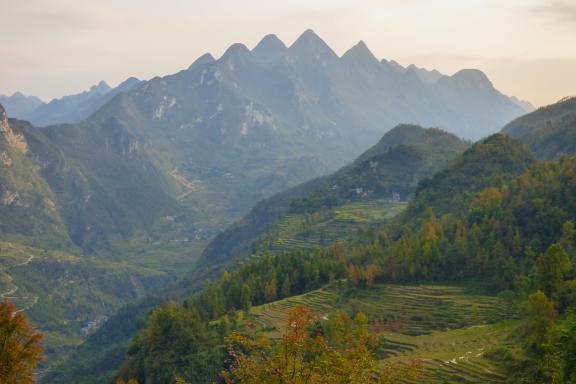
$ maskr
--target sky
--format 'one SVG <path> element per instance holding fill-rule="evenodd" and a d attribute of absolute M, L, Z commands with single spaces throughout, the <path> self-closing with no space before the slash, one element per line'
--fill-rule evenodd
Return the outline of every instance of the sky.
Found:
<path fill-rule="evenodd" d="M 499 90 L 508 95 L 513 95 L 539 106 L 552 103 L 566 96 L 576 95 L 576 0 L 241 0 L 0 0 L 0 94 L 11 94 L 16 91 L 38 96 L 45 100 L 79 92 L 102 80 L 114 86 L 130 76 L 146 79 L 171 74 L 187 67 L 200 55 L 209 51 L 218 58 L 232 43 L 241 42 L 252 48 L 265 34 L 274 33 L 288 45 L 310 27 L 340 55 L 360 40 L 364 41 L 377 57 L 396 60 L 403 65 L 414 64 L 450 75 L 462 68 L 477 68 L 485 72 Z"/>

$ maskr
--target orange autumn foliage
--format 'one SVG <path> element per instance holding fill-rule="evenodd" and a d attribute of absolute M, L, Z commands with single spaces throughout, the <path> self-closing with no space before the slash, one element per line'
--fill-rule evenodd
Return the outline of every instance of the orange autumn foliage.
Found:
<path fill-rule="evenodd" d="M 28 321 L 25 315 L 21 312 L 17 312 L 14 304 L 8 301 L 0 302 L 0 384 L 30 384 L 35 382 L 33 376 L 37 363 L 43 359 L 43 350 L 39 343 L 42 338 L 42 334 L 37 332 Z"/>
<path fill-rule="evenodd" d="M 395 383 L 402 379 L 415 378 L 418 368 L 415 364 L 388 365 L 381 369 L 379 362 L 374 359 L 369 349 L 370 337 L 358 332 L 359 339 L 339 349 L 331 344 L 316 327 L 320 318 L 306 306 L 299 306 L 289 312 L 286 329 L 280 340 L 275 342 L 265 339 L 257 339 L 235 333 L 228 339 L 230 344 L 229 352 L 233 360 L 230 369 L 222 374 L 227 384 L 261 384 L 265 383 L 290 384 L 338 384 L 351 383 L 384 384 Z"/>

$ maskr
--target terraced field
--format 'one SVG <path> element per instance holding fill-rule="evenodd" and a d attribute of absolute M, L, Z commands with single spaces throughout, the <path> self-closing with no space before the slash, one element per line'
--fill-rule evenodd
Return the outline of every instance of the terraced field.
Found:
<path fill-rule="evenodd" d="M 519 325 L 514 309 L 505 301 L 493 296 L 467 294 L 464 287 L 432 285 L 409 286 L 405 285 L 381 285 L 368 290 L 349 290 L 341 284 L 335 283 L 327 288 L 257 307 L 252 309 L 253 322 L 270 338 L 278 337 L 285 324 L 286 313 L 294 306 L 306 305 L 322 316 L 328 316 L 336 310 L 356 311 L 361 310 L 369 316 L 372 332 L 379 335 L 380 344 L 375 354 L 383 361 L 421 361 L 423 369 L 417 383 L 495 383 L 504 381 L 504 372 L 492 362 L 484 357 L 484 352 L 494 347 L 509 343 L 509 337 Z"/>
<path fill-rule="evenodd" d="M 417 380 L 404 382 L 409 383 L 429 383 L 433 384 L 448 383 L 503 383 L 506 377 L 505 371 L 484 357 L 484 353 L 492 348 L 507 344 L 513 348 L 513 344 L 510 340 L 510 335 L 520 326 L 518 321 L 512 320 L 497 323 L 473 326 L 461 329 L 442 332 L 434 332 L 428 335 L 410 336 L 399 334 L 389 334 L 383 335 L 382 349 L 389 353 L 388 361 L 409 361 L 414 359 L 420 361 L 423 369 Z"/>
<path fill-rule="evenodd" d="M 159 289 L 164 286 L 171 278 L 163 273 L 154 270 L 101 260 L 87 256 L 77 256 L 70 253 L 46 250 L 11 242 L 0 241 L 0 300 L 7 299 L 15 303 L 19 310 L 25 311 L 34 324 L 45 333 L 44 342 L 48 353 L 78 344 L 86 335 L 89 326 L 128 302 L 145 294 L 148 287 Z"/>
<path fill-rule="evenodd" d="M 275 253 L 291 250 L 306 249 L 333 244 L 337 240 L 344 240 L 355 234 L 358 229 L 383 223 L 401 212 L 406 207 L 405 203 L 397 203 L 384 200 L 372 200 L 349 203 L 329 210 L 322 211 L 312 214 L 291 214 L 285 216 L 264 235 L 262 241 L 266 244 L 266 248 Z"/>

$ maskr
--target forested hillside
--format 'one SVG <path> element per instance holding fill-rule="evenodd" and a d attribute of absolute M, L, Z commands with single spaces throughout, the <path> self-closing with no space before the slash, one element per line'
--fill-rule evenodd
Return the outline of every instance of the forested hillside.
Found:
<path fill-rule="evenodd" d="M 448 133 L 438 129 L 427 129 L 411 125 L 401 125 L 396 127 L 382 137 L 380 141 L 360 156 L 353 162 L 331 175 L 313 180 L 276 195 L 259 203 L 241 220 L 214 238 L 203 253 L 201 262 L 206 265 L 215 266 L 254 251 L 255 247 L 265 247 L 278 236 L 269 233 L 272 226 L 290 215 L 300 215 L 300 219 L 313 223 L 332 214 L 337 208 L 352 202 L 364 203 L 369 211 L 375 206 L 384 206 L 384 211 L 394 208 L 382 200 L 392 200 L 397 203 L 407 201 L 413 193 L 419 181 L 432 175 L 442 169 L 460 153 L 466 149 L 468 144 Z M 346 228 L 353 234 L 356 228 Z"/>
<path fill-rule="evenodd" d="M 545 159 L 552 159 L 564 154 L 576 154 L 576 98 L 573 97 L 564 99 L 557 103 L 538 109 L 538 110 L 514 120 L 503 128 L 502 132 L 529 145 L 538 156 Z"/>
<path fill-rule="evenodd" d="M 576 186 L 576 161 L 572 158 L 563 158 L 556 162 L 534 163 L 525 146 L 501 135 L 495 135 L 475 145 L 463 154 L 451 167 L 420 186 L 416 196 L 400 219 L 413 224 L 412 228 L 396 228 L 394 222 L 384 227 L 363 232 L 354 241 L 314 252 L 292 252 L 273 257 L 264 255 L 248 262 L 237 271 L 224 274 L 220 280 L 180 304 L 172 303 L 154 311 L 147 324 L 134 341 L 120 375 L 163 382 L 177 376 L 201 382 L 211 382 L 225 366 L 226 352 L 222 339 L 233 330 L 249 332 L 243 318 L 252 316 L 251 307 L 314 290 L 329 284 L 336 284 L 336 303 L 354 291 L 369 293 L 383 283 L 448 281 L 474 284 L 486 292 L 508 290 L 517 302 L 539 288 L 543 292 L 529 298 L 531 303 L 537 300 L 552 300 L 560 314 L 575 304 L 570 292 L 574 253 L 574 220 L 576 216 L 576 203 L 571 192 Z M 502 373 L 512 366 L 524 367 L 515 374 L 520 374 L 545 352 L 522 351 L 523 338 L 512 338 L 510 346 L 516 351 L 503 362 L 496 358 L 490 362 Z M 460 186 L 458 194 L 464 197 L 452 208 L 443 204 L 447 177 Z M 465 182 L 481 157 L 488 167 L 478 174 L 478 182 Z M 508 316 L 531 319 L 538 315 L 518 307 L 517 314 Z M 536 340 L 539 331 L 528 328 L 526 340 Z M 510 325 L 492 329 L 498 335 L 511 331 Z M 559 369 L 569 369 L 569 361 L 559 358 Z M 355 314 L 361 307 L 341 307 L 345 312 Z M 496 355 L 507 348 L 497 344 L 491 347 Z M 428 375 L 438 367 L 426 366 L 423 371 Z M 466 323 L 452 323 L 450 328 L 466 327 Z M 370 324 L 377 328 L 378 318 L 369 319 Z M 425 200 L 429 207 L 423 211 L 418 208 Z M 444 337 L 456 337 L 457 333 L 450 331 Z M 542 378 L 551 373 L 541 368 Z M 506 317 L 479 321 L 501 321 Z M 560 263 L 560 274 L 555 274 L 558 267 L 553 263 Z"/>
<path fill-rule="evenodd" d="M 331 203 L 299 201 L 317 208 L 292 206 L 296 215 L 283 222 L 277 236 L 267 230 L 285 210 L 283 199 L 288 204 L 323 184 L 315 180 L 255 209 L 257 218 L 221 244 L 223 251 L 202 259 L 202 269 L 194 268 L 204 247 L 217 233 L 243 216 L 259 201 L 348 164 L 394 126 L 404 121 L 437 126 L 464 137 L 477 138 L 495 131 L 505 122 L 525 112 L 525 107 L 498 91 L 482 71 L 465 69 L 451 76 L 377 59 L 362 42 L 340 55 L 309 29 L 288 46 L 271 34 L 251 49 L 241 44 L 233 44 L 217 59 L 206 53 L 182 71 L 141 81 L 131 77 L 113 89 L 103 81 L 82 92 L 44 102 L 18 94 L 6 99 L 19 118 L 31 120 L 33 124 L 0 111 L 0 294 L 21 306 L 47 335 L 50 366 L 55 355 L 84 340 L 123 305 L 166 288 L 186 276 L 188 293 L 219 274 L 228 261 L 273 243 L 273 252 L 322 246 L 362 228 L 383 224 L 404 207 L 386 200 L 398 195 L 405 201 L 420 179 L 437 171 L 467 145 L 449 133 L 432 130 L 423 135 L 415 127 L 409 135 L 400 134 L 391 141 L 395 149 L 353 165 L 352 174 L 337 178 L 338 188 L 321 191 Z M 310 212 L 324 206 L 320 215 L 310 222 Z M 446 149 L 435 140 L 446 136 Z M 419 140 L 419 149 L 408 145 Z"/>
<path fill-rule="evenodd" d="M 155 154 L 150 153 L 130 132 L 129 128 L 113 120 L 99 127 L 86 123 L 76 126 L 54 126 L 39 130 L 26 122 L 8 118 L 0 105 L 0 255 L 0 281 L 1 297 L 12 300 L 22 309 L 26 309 L 36 325 L 46 332 L 47 352 L 51 357 L 78 343 L 103 323 L 105 319 L 126 303 L 168 286 L 183 273 L 181 266 L 193 263 L 192 246 L 188 243 L 178 243 L 162 250 L 163 264 L 157 263 L 157 251 L 149 248 L 155 240 L 187 235 L 185 230 L 162 218 L 182 212 L 174 196 L 180 188 L 168 175 L 162 173 L 162 165 Z M 135 252 L 146 247 L 145 251 Z"/>

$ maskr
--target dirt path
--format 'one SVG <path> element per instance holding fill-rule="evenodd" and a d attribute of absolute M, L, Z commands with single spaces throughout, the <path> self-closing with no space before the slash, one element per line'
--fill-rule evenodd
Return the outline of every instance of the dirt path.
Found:
<path fill-rule="evenodd" d="M 19 287 L 13 283 L 13 277 L 7 273 L 9 270 L 18 267 L 25 266 L 31 263 L 34 259 L 34 255 L 28 253 L 28 258 L 24 261 L 5 268 L 4 271 L 8 278 L 8 284 L 12 286 L 9 290 L 5 292 L 0 294 L 0 299 L 15 299 L 19 298 L 13 295 L 18 291 Z M 32 303 L 26 307 L 19 310 L 17 312 L 28 310 L 36 304 L 38 300 L 38 296 L 33 296 Z M 14 248 L 14 246 L 10 243 L 8 243 L 9 247 Z M 28 297 L 25 298 L 28 299 Z"/>
<path fill-rule="evenodd" d="M 176 167 L 168 173 L 174 178 L 177 183 L 187 190 L 178 196 L 178 200 L 181 201 L 185 199 L 194 192 L 198 190 L 201 186 L 201 182 L 198 180 L 193 180 L 191 181 L 187 179 L 182 175 L 178 171 Z"/>

